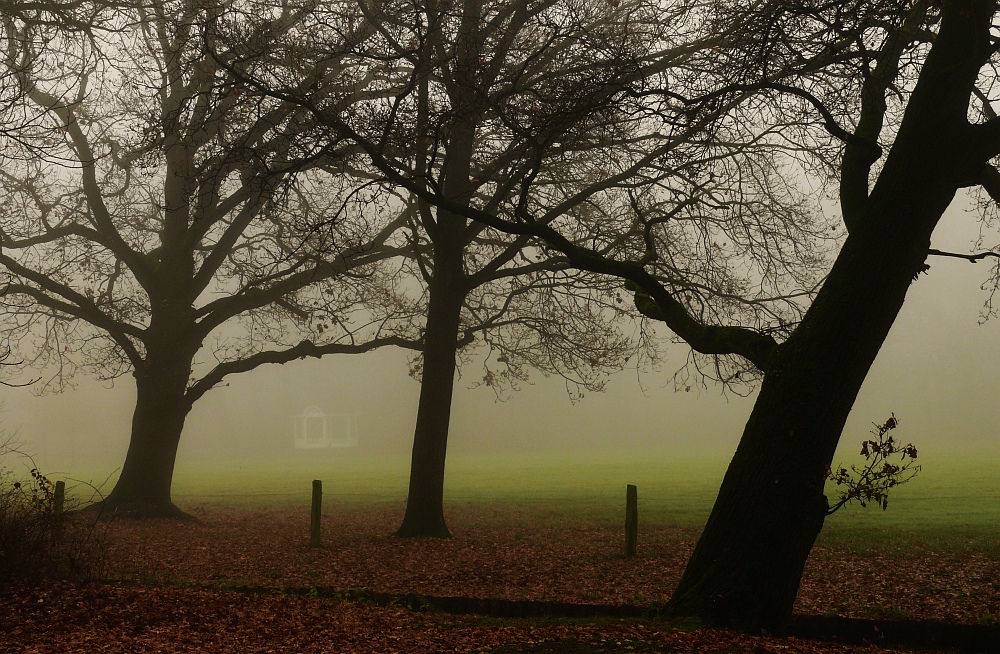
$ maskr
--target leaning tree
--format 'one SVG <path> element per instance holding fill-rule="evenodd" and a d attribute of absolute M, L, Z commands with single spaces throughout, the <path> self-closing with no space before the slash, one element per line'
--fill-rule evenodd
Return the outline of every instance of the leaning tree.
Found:
<path fill-rule="evenodd" d="M 351 106 L 342 119 L 394 157 L 412 179 L 467 207 L 476 198 L 499 208 L 524 169 L 525 148 L 507 144 L 508 116 L 494 111 L 503 104 L 531 102 L 539 107 L 533 123 L 519 127 L 558 152 L 538 181 L 556 196 L 589 175 L 587 151 L 613 128 L 615 107 L 575 96 L 584 83 L 572 77 L 598 63 L 590 87 L 610 82 L 646 54 L 639 43 L 654 43 L 659 29 L 652 13 L 592 11 L 589 7 L 565 17 L 549 3 L 521 0 L 517 2 L 377 3 L 333 2 L 311 7 L 294 28 L 275 38 L 270 31 L 253 27 L 253 16 L 268 15 L 269 2 L 234 4 L 214 22 L 211 43 L 227 45 L 228 54 L 216 57 L 249 86 L 288 103 L 320 111 L 330 142 L 341 142 L 345 137 L 327 123 L 331 107 Z M 568 268 L 566 258 L 529 237 L 509 236 L 403 189 L 410 212 L 411 270 L 422 282 L 420 302 L 426 309 L 422 351 L 412 369 L 421 377 L 406 511 L 398 536 L 449 536 L 443 509 L 446 452 L 456 365 L 469 362 L 474 345 L 487 344 L 480 384 L 496 389 L 525 379 L 529 368 L 564 376 L 572 388 L 600 388 L 601 373 L 621 368 L 640 346 L 619 331 L 623 318 L 632 313 L 615 282 Z M 354 172 L 397 188 L 379 169 L 367 164 Z M 608 208 L 596 200 L 587 207 L 566 206 L 566 211 L 595 214 Z M 643 35 L 618 43 L 628 30 L 641 30 Z M 585 35 L 591 42 L 586 49 L 573 44 Z"/>
<path fill-rule="evenodd" d="M 708 316 L 646 262 L 610 258 L 580 246 L 530 213 L 517 224 L 484 207 L 465 210 L 463 214 L 503 231 L 543 238 L 581 268 L 624 277 L 636 292 L 636 303 L 702 354 L 737 355 L 752 363 L 763 377 L 758 397 L 708 522 L 667 609 L 674 614 L 699 616 L 712 622 L 773 629 L 787 624 L 807 556 L 830 508 L 823 489 L 832 458 L 854 400 L 905 299 L 907 290 L 928 268 L 927 257 L 940 253 L 930 247 L 931 235 L 960 188 L 979 187 L 992 198 L 1000 199 L 996 158 L 1000 153 L 1000 122 L 992 109 L 998 41 L 992 32 L 998 5 L 987 0 L 947 0 L 909 4 L 784 2 L 743 7 L 717 2 L 704 17 L 712 31 L 739 24 L 743 37 L 706 51 L 693 69 L 704 73 L 685 88 L 677 77 L 658 91 L 681 125 L 704 120 L 706 143 L 728 143 L 733 130 L 751 130 L 757 143 L 770 141 L 775 153 L 789 153 L 812 174 L 828 174 L 837 184 L 845 237 L 822 283 L 801 319 L 774 332 Z M 743 252 L 749 258 L 768 252 L 766 237 Z M 649 238 L 651 259 L 661 256 L 655 239 Z M 387 175 L 395 174 L 390 163 L 372 148 L 373 157 L 383 159 Z M 453 207 L 446 197 L 428 194 L 428 200 Z M 743 180 L 737 170 L 725 184 Z M 418 185 L 400 176 L 400 184 Z"/>
<path fill-rule="evenodd" d="M 633 225 L 583 220 L 552 200 L 551 190 L 537 184 L 558 146 L 519 128 L 544 110 L 546 98 L 500 106 L 510 144 L 524 138 L 522 168 L 497 203 L 486 194 L 457 197 L 430 183 L 382 142 L 326 105 L 306 105 L 341 137 L 354 140 L 384 177 L 429 203 L 504 233 L 541 238 L 579 268 L 627 279 L 638 306 L 703 355 L 746 362 L 762 380 L 758 397 L 703 534 L 669 606 L 672 612 L 740 626 L 778 628 L 788 621 L 805 561 L 829 509 L 823 486 L 840 434 L 864 379 L 904 301 L 907 290 L 927 268 L 932 233 L 960 188 L 980 187 L 991 197 L 1000 198 L 995 158 L 1000 154 L 1000 122 L 992 107 L 999 40 L 992 33 L 998 5 L 988 0 L 917 1 L 912 4 L 797 0 L 779 3 L 673 2 L 660 7 L 672 32 L 663 37 L 662 57 L 618 78 L 620 85 L 577 90 L 578 97 L 601 98 L 603 93 L 634 104 L 637 134 L 657 134 L 631 149 L 629 138 L 614 137 L 587 155 L 602 167 L 593 183 L 573 188 L 565 198 L 579 207 L 618 188 L 633 190 Z M 831 224 L 799 201 L 807 179 L 836 183 L 842 225 Z M 560 16 L 582 7 L 617 9 L 632 3 L 565 2 Z M 842 230 L 846 233 L 827 266 L 821 253 Z M 619 249 L 604 251 L 629 226 L 635 235 Z M 580 242 L 580 229 L 592 231 L 593 243 Z M 822 285 L 811 284 L 819 270 Z"/>
<path fill-rule="evenodd" d="M 24 156 L 1 172 L 0 262 L 9 277 L 2 296 L 4 340 L 28 363 L 52 370 L 46 387 L 58 388 L 78 371 L 109 379 L 131 372 L 136 382 L 136 403 L 128 452 L 118 482 L 102 504 L 109 510 L 147 514 L 178 514 L 169 496 L 175 457 L 186 416 L 195 402 L 227 376 L 265 365 L 333 353 L 361 353 L 382 345 L 418 346 L 406 298 L 395 292 L 399 264 L 391 261 L 405 241 L 393 241 L 406 218 L 384 194 L 343 173 L 349 149 L 311 137 L 302 109 L 255 94 L 235 83 L 205 52 L 201 30 L 209 4 L 182 0 L 121 5 L 112 22 L 115 28 L 83 40 L 65 32 L 48 41 L 40 57 L 17 49 L 35 47 L 31 39 L 16 40 L 6 54 L 24 95 L 44 116 L 23 139 L 37 156 Z M 295 17 L 278 17 L 270 27 L 277 29 Z"/>

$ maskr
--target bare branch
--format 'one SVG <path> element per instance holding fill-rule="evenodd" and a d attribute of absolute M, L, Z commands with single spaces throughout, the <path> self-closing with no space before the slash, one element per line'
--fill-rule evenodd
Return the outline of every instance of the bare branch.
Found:
<path fill-rule="evenodd" d="M 331 354 L 360 354 L 382 347 L 392 346 L 416 350 L 421 349 L 421 342 L 399 337 L 378 337 L 363 343 L 340 343 L 316 344 L 308 340 L 303 341 L 293 347 L 283 350 L 270 350 L 251 355 L 240 360 L 220 363 L 197 382 L 189 387 L 186 393 L 187 400 L 192 403 L 199 399 L 209 390 L 219 384 L 229 375 L 250 371 L 264 364 L 282 364 L 309 357 L 316 358 Z"/>
<path fill-rule="evenodd" d="M 928 249 L 928 255 L 945 257 L 958 258 L 966 260 L 972 263 L 975 263 L 986 258 L 992 257 L 1000 259 L 1000 252 L 988 251 L 972 254 L 968 254 L 949 252 L 939 250 L 931 248 L 933 249 Z"/>

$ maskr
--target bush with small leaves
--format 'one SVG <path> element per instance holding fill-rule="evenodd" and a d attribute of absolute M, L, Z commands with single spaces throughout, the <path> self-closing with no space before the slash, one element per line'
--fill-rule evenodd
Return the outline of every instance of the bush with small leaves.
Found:
<path fill-rule="evenodd" d="M 884 424 L 873 423 L 875 429 L 871 432 L 875 438 L 862 441 L 861 455 L 865 457 L 866 462 L 863 466 L 852 465 L 849 471 L 841 465 L 835 471 L 827 468 L 827 477 L 839 488 L 839 500 L 828 509 L 827 516 L 855 500 L 864 508 L 870 503 L 887 508 L 889 489 L 910 481 L 922 468 L 915 464 L 917 449 L 911 444 L 903 445 L 889 433 L 899 425 L 896 415 L 892 414 Z M 890 461 L 898 456 L 898 464 Z"/>

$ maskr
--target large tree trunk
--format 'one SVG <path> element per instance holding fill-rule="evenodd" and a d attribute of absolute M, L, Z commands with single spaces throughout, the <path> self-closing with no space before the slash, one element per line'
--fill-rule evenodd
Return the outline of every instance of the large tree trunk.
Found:
<path fill-rule="evenodd" d="M 674 614 L 694 615 L 712 623 L 748 628 L 780 629 L 789 619 L 806 559 L 823 524 L 829 506 L 823 492 L 826 468 L 831 462 L 844 425 L 860 387 L 894 319 L 923 256 L 909 248 L 906 256 L 884 256 L 877 250 L 878 243 L 852 236 L 818 300 L 796 333 L 777 353 L 723 482 L 715 506 L 668 608 Z"/>
<path fill-rule="evenodd" d="M 172 477 L 180 438 L 191 404 L 185 396 L 186 386 L 191 370 L 191 357 L 183 352 L 190 348 L 158 347 L 149 350 L 144 368 L 135 372 L 137 394 L 129 447 L 120 477 L 110 494 L 96 508 L 104 512 L 144 517 L 167 516 L 188 517 L 171 500 Z"/>
<path fill-rule="evenodd" d="M 994 3 L 969 1 L 947 4 L 939 35 L 921 73 L 893 147 L 862 214 L 862 221 L 850 234 L 828 278 L 800 326 L 769 363 L 758 398 L 709 519 L 668 609 L 672 614 L 697 616 L 713 623 L 776 630 L 788 623 L 806 559 L 822 526 L 829 505 L 823 491 L 826 473 L 854 400 L 903 303 L 907 289 L 922 269 L 932 231 L 958 188 L 977 176 L 986 159 L 976 151 L 976 136 L 966 117 L 971 88 L 988 42 L 988 26 Z"/>
<path fill-rule="evenodd" d="M 445 247 L 437 247 L 433 277 L 430 283 L 428 313 L 424 339 L 423 371 L 412 453 L 408 497 L 404 519 L 396 535 L 400 537 L 450 537 L 443 513 L 443 493 L 446 455 L 456 364 L 460 315 L 465 293 L 461 248 L 451 252 Z"/>

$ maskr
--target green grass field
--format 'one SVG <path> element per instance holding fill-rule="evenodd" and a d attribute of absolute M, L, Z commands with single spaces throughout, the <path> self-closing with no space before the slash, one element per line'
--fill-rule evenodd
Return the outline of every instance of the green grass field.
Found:
<path fill-rule="evenodd" d="M 709 513 L 728 461 L 721 458 L 697 458 L 650 454 L 631 458 L 617 454 L 593 455 L 546 454 L 541 456 L 493 455 L 482 457 L 449 457 L 445 500 L 451 507 L 469 503 L 502 505 L 507 516 L 544 510 L 547 516 L 584 525 L 617 524 L 623 520 L 626 483 L 638 485 L 641 524 L 699 530 Z M 970 549 L 1000 553 L 1000 455 L 976 456 L 937 455 L 921 453 L 922 471 L 912 482 L 892 490 L 888 510 L 850 505 L 828 519 L 819 544 L 894 550 L 920 548 L 959 550 Z M 182 508 L 205 503 L 243 506 L 308 505 L 312 479 L 323 479 L 325 504 L 403 503 L 409 473 L 404 462 L 386 463 L 384 458 L 340 455 L 334 451 L 292 452 L 285 456 L 262 460 L 209 462 L 193 460 L 179 462 L 175 475 L 174 499 Z M 90 479 L 101 478 L 81 473 L 77 478 Z"/>

